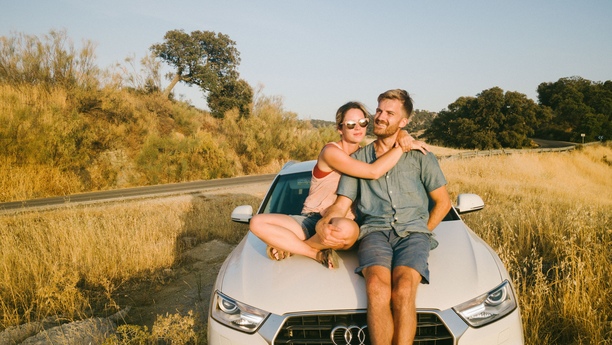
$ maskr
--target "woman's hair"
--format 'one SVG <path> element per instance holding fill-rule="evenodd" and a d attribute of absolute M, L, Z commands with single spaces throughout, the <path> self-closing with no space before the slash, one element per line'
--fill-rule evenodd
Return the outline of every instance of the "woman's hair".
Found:
<path fill-rule="evenodd" d="M 346 114 L 349 110 L 353 109 L 357 109 L 361 110 L 364 115 L 364 118 L 368 118 L 371 116 L 370 115 L 364 104 L 354 101 L 352 101 L 343 105 L 337 110 L 336 117 L 336 123 L 337 129 L 341 128 L 341 124 L 344 120 Z"/>
<path fill-rule="evenodd" d="M 406 112 L 406 116 L 409 120 L 413 113 L 413 101 L 411 97 L 407 91 L 400 89 L 392 89 L 394 90 L 389 90 L 379 95 L 378 100 L 379 104 L 381 100 L 388 99 L 393 99 L 398 100 L 403 103 L 403 107 Z"/>

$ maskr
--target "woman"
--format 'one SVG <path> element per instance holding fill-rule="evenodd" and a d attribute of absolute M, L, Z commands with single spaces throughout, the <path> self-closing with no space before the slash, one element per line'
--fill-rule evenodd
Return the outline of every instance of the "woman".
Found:
<path fill-rule="evenodd" d="M 329 236 L 333 243 L 322 244 L 319 236 L 315 231 L 315 225 L 327 208 L 335 202 L 338 183 L 341 175 L 345 174 L 360 178 L 376 179 L 382 176 L 396 164 L 405 150 L 409 151 L 412 147 L 426 153 L 427 147 L 424 143 L 416 141 L 403 130 L 396 146 L 371 164 L 354 159 L 349 155 L 359 149 L 360 142 L 364 139 L 369 121 L 369 115 L 364 105 L 358 102 L 348 102 L 339 108 L 336 114 L 337 129 L 341 137 L 339 141 L 326 144 L 319 154 L 313 173 L 309 194 L 305 201 L 302 214 L 293 216 L 281 214 L 257 214 L 250 220 L 250 230 L 268 245 L 267 254 L 272 260 L 281 260 L 293 254 L 303 255 L 313 259 L 330 269 L 338 268 L 338 259 L 335 250 L 349 249 L 358 238 L 359 228 L 354 220 L 354 215 L 350 214 L 345 218 L 336 218 L 332 223 L 339 228 Z"/>

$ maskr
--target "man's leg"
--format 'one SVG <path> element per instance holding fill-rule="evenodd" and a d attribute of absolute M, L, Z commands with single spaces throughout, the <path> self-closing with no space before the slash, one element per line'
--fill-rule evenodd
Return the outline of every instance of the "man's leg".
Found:
<path fill-rule="evenodd" d="M 403 266 L 399 266 L 393 269 L 392 276 L 392 283 L 393 285 L 391 297 L 391 302 L 393 313 L 393 320 L 395 328 L 393 344 L 412 344 L 416 333 L 417 320 L 416 319 L 416 292 L 421 281 L 421 277 L 420 273 L 409 267 Z"/>
<path fill-rule="evenodd" d="M 371 266 L 366 268 L 362 271 L 366 282 L 366 289 L 368 300 L 368 309 L 367 318 L 368 328 L 371 344 L 376 345 L 386 345 L 391 344 L 394 331 L 394 324 L 390 306 L 392 293 L 391 288 L 391 273 L 388 268 L 381 266 Z"/>
<path fill-rule="evenodd" d="M 394 319 L 395 331 L 393 344 L 412 344 L 415 336 L 417 327 L 416 310 L 416 296 L 418 287 L 420 283 L 428 284 L 429 278 L 428 260 L 431 243 L 431 239 L 430 234 L 422 233 L 412 233 L 409 236 L 397 239 L 394 246 L 394 267 L 392 270 L 392 282 L 393 286 L 391 303 Z"/>

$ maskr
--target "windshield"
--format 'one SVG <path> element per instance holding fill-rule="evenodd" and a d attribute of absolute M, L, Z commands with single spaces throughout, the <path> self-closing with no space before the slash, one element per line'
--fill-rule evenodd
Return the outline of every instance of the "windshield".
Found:
<path fill-rule="evenodd" d="M 259 213 L 276 213 L 292 215 L 297 215 L 301 214 L 304 202 L 309 192 L 311 177 L 311 170 L 305 172 L 280 175 L 276 178 L 272 186 L 271 191 L 263 202 Z M 452 208 L 443 220 L 444 221 L 459 220 L 460 218 L 453 208 Z M 430 210 L 434 205 L 430 198 L 429 203 Z"/>
<path fill-rule="evenodd" d="M 301 214 L 304 202 L 309 192 L 311 177 L 311 171 L 300 173 L 281 175 L 275 180 L 273 185 L 262 206 L 260 213 L 278 213 L 292 215 L 297 215 Z"/>

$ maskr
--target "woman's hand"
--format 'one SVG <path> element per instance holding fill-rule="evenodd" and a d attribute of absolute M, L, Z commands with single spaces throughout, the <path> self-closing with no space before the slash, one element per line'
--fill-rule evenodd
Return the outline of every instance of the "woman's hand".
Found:
<path fill-rule="evenodd" d="M 404 152 L 408 152 L 412 150 L 420 150 L 423 154 L 427 154 L 430 150 L 429 146 L 423 141 L 415 140 L 406 130 L 401 130 L 398 135 L 396 142 L 402 149 Z"/>

